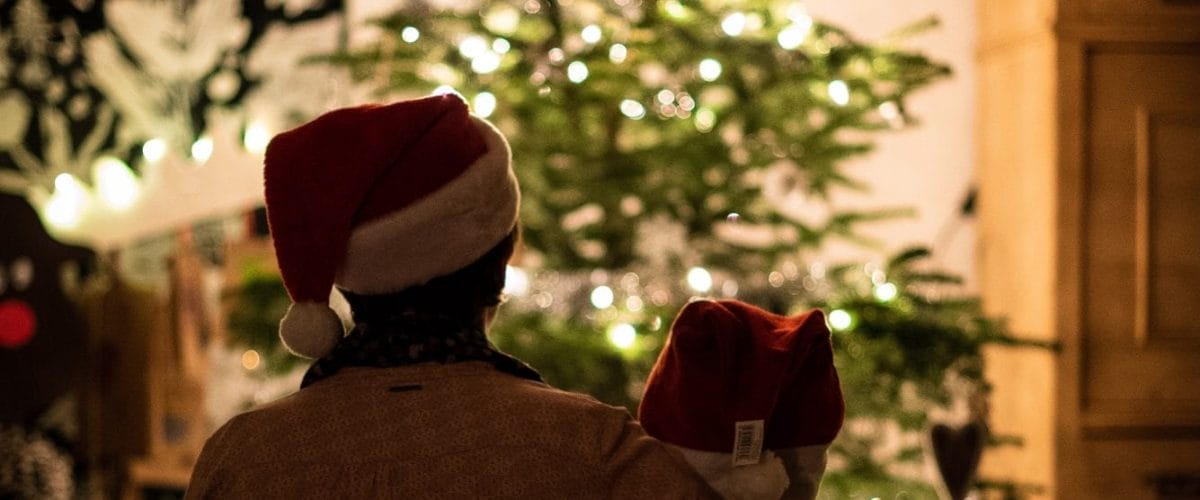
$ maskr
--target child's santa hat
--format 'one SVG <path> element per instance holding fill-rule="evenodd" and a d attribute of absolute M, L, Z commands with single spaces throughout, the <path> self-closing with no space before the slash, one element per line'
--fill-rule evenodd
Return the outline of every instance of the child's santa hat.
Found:
<path fill-rule="evenodd" d="M 819 309 L 791 317 L 776 315 L 742 302 L 700 300 L 687 304 L 672 324 L 670 336 L 649 377 L 639 411 L 639 421 L 650 435 L 678 447 L 714 488 L 728 498 L 814 498 L 825 466 L 825 451 L 840 429 L 844 418 L 843 396 L 833 363 L 830 333 Z"/>
<path fill-rule="evenodd" d="M 469 114 L 465 103 L 456 95 L 441 95 L 384 105 L 367 105 L 335 110 L 272 139 L 265 156 L 265 193 L 268 219 L 284 284 L 293 302 L 280 324 L 280 335 L 286 347 L 302 357 L 320 357 L 329 352 L 344 333 L 340 320 L 327 304 L 333 285 L 364 295 L 398 291 L 453 272 L 475 261 L 507 236 L 515 226 L 519 196 L 507 142 L 495 127 Z"/>

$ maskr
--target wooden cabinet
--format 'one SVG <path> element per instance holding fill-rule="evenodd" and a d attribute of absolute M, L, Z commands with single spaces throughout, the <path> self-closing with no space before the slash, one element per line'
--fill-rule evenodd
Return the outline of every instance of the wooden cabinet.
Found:
<path fill-rule="evenodd" d="M 1159 0 L 982 0 L 980 11 L 978 163 L 980 186 L 979 272 L 982 290 L 988 311 L 1008 317 L 1016 334 L 1059 341 L 1063 349 L 1058 354 L 990 352 L 990 377 L 997 382 L 992 418 L 995 431 L 1024 436 L 1025 447 L 998 451 L 985 457 L 983 473 L 1043 486 L 1045 498 L 1171 499 L 1173 492 L 1200 492 L 1200 281 L 1200 2 Z"/>

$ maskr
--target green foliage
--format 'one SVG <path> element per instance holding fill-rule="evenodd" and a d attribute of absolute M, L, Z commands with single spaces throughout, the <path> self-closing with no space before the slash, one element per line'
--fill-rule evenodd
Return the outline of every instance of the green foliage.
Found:
<path fill-rule="evenodd" d="M 277 271 L 270 271 L 264 266 L 251 263 L 242 270 L 240 282 L 225 293 L 224 300 L 230 305 L 225 316 L 226 325 L 234 345 L 256 350 L 262 358 L 262 365 L 267 375 L 281 375 L 286 374 L 306 361 L 291 354 L 282 344 L 278 336 L 279 322 L 289 308 L 290 300 L 283 285 L 282 279 Z"/>

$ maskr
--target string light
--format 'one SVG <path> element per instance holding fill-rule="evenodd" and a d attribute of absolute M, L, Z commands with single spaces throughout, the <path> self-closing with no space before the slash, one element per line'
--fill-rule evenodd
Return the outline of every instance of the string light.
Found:
<path fill-rule="evenodd" d="M 715 112 L 708 108 L 702 108 L 696 113 L 694 122 L 697 129 L 702 132 L 707 132 L 712 130 L 715 124 L 716 117 Z"/>
<path fill-rule="evenodd" d="M 472 60 L 472 70 L 477 73 L 482 74 L 487 74 L 493 72 L 498 69 L 501 63 L 501 59 L 500 55 L 490 50 L 484 49 L 485 50 Z"/>
<path fill-rule="evenodd" d="M 553 48 L 548 51 L 548 59 L 554 64 L 559 64 L 563 62 L 565 58 L 565 52 L 560 48 Z"/>
<path fill-rule="evenodd" d="M 472 102 L 473 113 L 482 118 L 487 118 L 493 113 L 497 105 L 497 100 L 494 94 L 487 92 L 478 93 Z"/>
<path fill-rule="evenodd" d="M 590 296 L 590 300 L 594 307 L 598 309 L 605 309 L 612 306 L 614 299 L 614 294 L 611 288 L 602 284 L 593 289 Z"/>
<path fill-rule="evenodd" d="M 611 46 L 609 52 L 609 60 L 615 64 L 619 64 L 625 61 L 627 57 L 627 47 L 618 43 Z"/>
<path fill-rule="evenodd" d="M 98 159 L 93 166 L 93 176 L 100 199 L 108 206 L 117 210 L 125 210 L 134 204 L 140 195 L 140 187 L 137 179 L 131 170 L 122 160 L 109 156 L 105 156 Z"/>
<path fill-rule="evenodd" d="M 206 135 L 202 136 L 193 143 L 190 149 L 193 160 L 198 163 L 202 164 L 208 161 L 212 156 L 214 149 L 213 139 Z"/>
<path fill-rule="evenodd" d="M 739 36 L 744 30 L 746 26 L 746 15 L 740 12 L 736 12 L 727 16 L 722 20 L 721 25 L 723 32 L 729 36 L 734 37 Z"/>
<path fill-rule="evenodd" d="M 244 369 L 249 370 L 254 370 L 260 366 L 261 362 L 261 356 L 255 349 L 249 349 L 244 351 L 241 357 L 241 363 Z"/>
<path fill-rule="evenodd" d="M 833 80 L 828 85 L 827 89 L 830 99 L 839 106 L 844 106 L 849 103 L 850 95 L 849 88 L 845 82 L 841 80 Z"/>
<path fill-rule="evenodd" d="M 142 154 L 145 159 L 152 163 L 156 163 L 164 157 L 167 149 L 166 140 L 159 138 L 153 138 L 142 145 Z"/>
<path fill-rule="evenodd" d="M 621 349 L 627 349 L 633 346 L 637 338 L 637 333 L 635 328 L 631 325 L 627 323 L 618 323 L 609 329 L 607 335 L 609 341 L 615 346 Z"/>
<path fill-rule="evenodd" d="M 498 38 L 492 42 L 492 50 L 498 54 L 502 54 L 507 53 L 511 49 L 511 45 L 509 41 L 503 38 Z"/>
<path fill-rule="evenodd" d="M 247 128 L 243 137 L 243 144 L 246 150 L 254 154 L 260 155 L 265 153 L 271 137 L 270 133 L 266 126 L 259 122 L 253 122 Z"/>
<path fill-rule="evenodd" d="M 875 298 L 881 302 L 889 302 L 895 299 L 898 295 L 898 289 L 896 285 L 889 282 L 885 282 L 874 287 L 873 292 Z"/>
<path fill-rule="evenodd" d="M 793 23 L 780 31 L 777 37 L 777 41 L 780 46 L 788 51 L 800 46 L 807 37 L 812 23 L 806 24 Z"/>
<path fill-rule="evenodd" d="M 403 28 L 401 32 L 401 38 L 404 42 L 409 43 L 413 43 L 417 41 L 420 36 L 420 32 L 416 27 L 408 26 Z"/>
<path fill-rule="evenodd" d="M 675 100 L 675 93 L 668 89 L 662 89 L 656 94 L 656 98 L 658 102 L 664 105 L 668 104 L 672 104 Z"/>
<path fill-rule="evenodd" d="M 596 44 L 602 39 L 602 32 L 599 26 L 592 24 L 584 28 L 581 33 L 581 38 L 586 42 L 590 44 Z"/>
<path fill-rule="evenodd" d="M 853 319 L 849 312 L 842 309 L 836 309 L 831 311 L 828 317 L 829 324 L 834 330 L 843 331 L 851 327 L 853 322 Z"/>
<path fill-rule="evenodd" d="M 574 83 L 581 83 L 586 80 L 589 75 L 589 71 L 587 65 L 581 61 L 574 61 L 568 65 L 567 71 L 568 79 Z"/>
<path fill-rule="evenodd" d="M 719 61 L 710 58 L 706 58 L 699 63 L 699 75 L 703 80 L 711 82 L 716 80 L 721 74 L 723 68 Z"/>
<path fill-rule="evenodd" d="M 642 119 L 645 115 L 645 107 L 639 102 L 629 99 L 625 99 L 620 104 L 620 111 L 626 116 L 633 119 Z"/>
<path fill-rule="evenodd" d="M 468 59 L 473 59 L 483 54 L 487 49 L 487 43 L 483 38 L 477 35 L 471 35 L 461 41 L 458 48 L 461 55 Z"/>
<path fill-rule="evenodd" d="M 713 280 L 711 274 L 705 269 L 701 267 L 693 267 L 688 272 L 686 276 L 686 280 L 689 286 L 698 293 L 706 293 L 710 291 L 713 285 Z"/>
<path fill-rule="evenodd" d="M 688 16 L 688 10 L 677 0 L 669 0 L 664 3 L 664 9 L 669 16 L 678 19 L 682 19 Z"/>
<path fill-rule="evenodd" d="M 903 119 L 900 112 L 899 106 L 894 101 L 887 101 L 880 104 L 878 108 L 880 115 L 888 124 L 894 128 L 900 128 L 903 124 Z"/>
<path fill-rule="evenodd" d="M 44 207 L 44 215 L 49 223 L 56 227 L 68 229 L 77 226 L 82 218 L 83 211 L 87 201 L 87 193 L 81 184 L 72 174 L 62 173 L 55 177 L 55 190 Z"/>

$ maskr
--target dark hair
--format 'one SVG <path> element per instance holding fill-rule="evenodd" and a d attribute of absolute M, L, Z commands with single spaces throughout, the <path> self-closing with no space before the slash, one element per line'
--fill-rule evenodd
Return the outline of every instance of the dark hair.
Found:
<path fill-rule="evenodd" d="M 459 315 L 474 315 L 482 312 L 485 308 L 499 304 L 505 283 L 506 265 L 513 253 L 520 236 L 519 228 L 515 227 L 508 235 L 482 256 L 470 264 L 448 275 L 437 277 L 424 284 L 411 287 L 394 293 L 375 295 L 362 295 L 343 290 L 341 292 L 350 304 L 355 320 L 360 322 L 377 311 L 395 311 L 401 308 L 415 309 L 428 312 L 442 312 Z"/>

